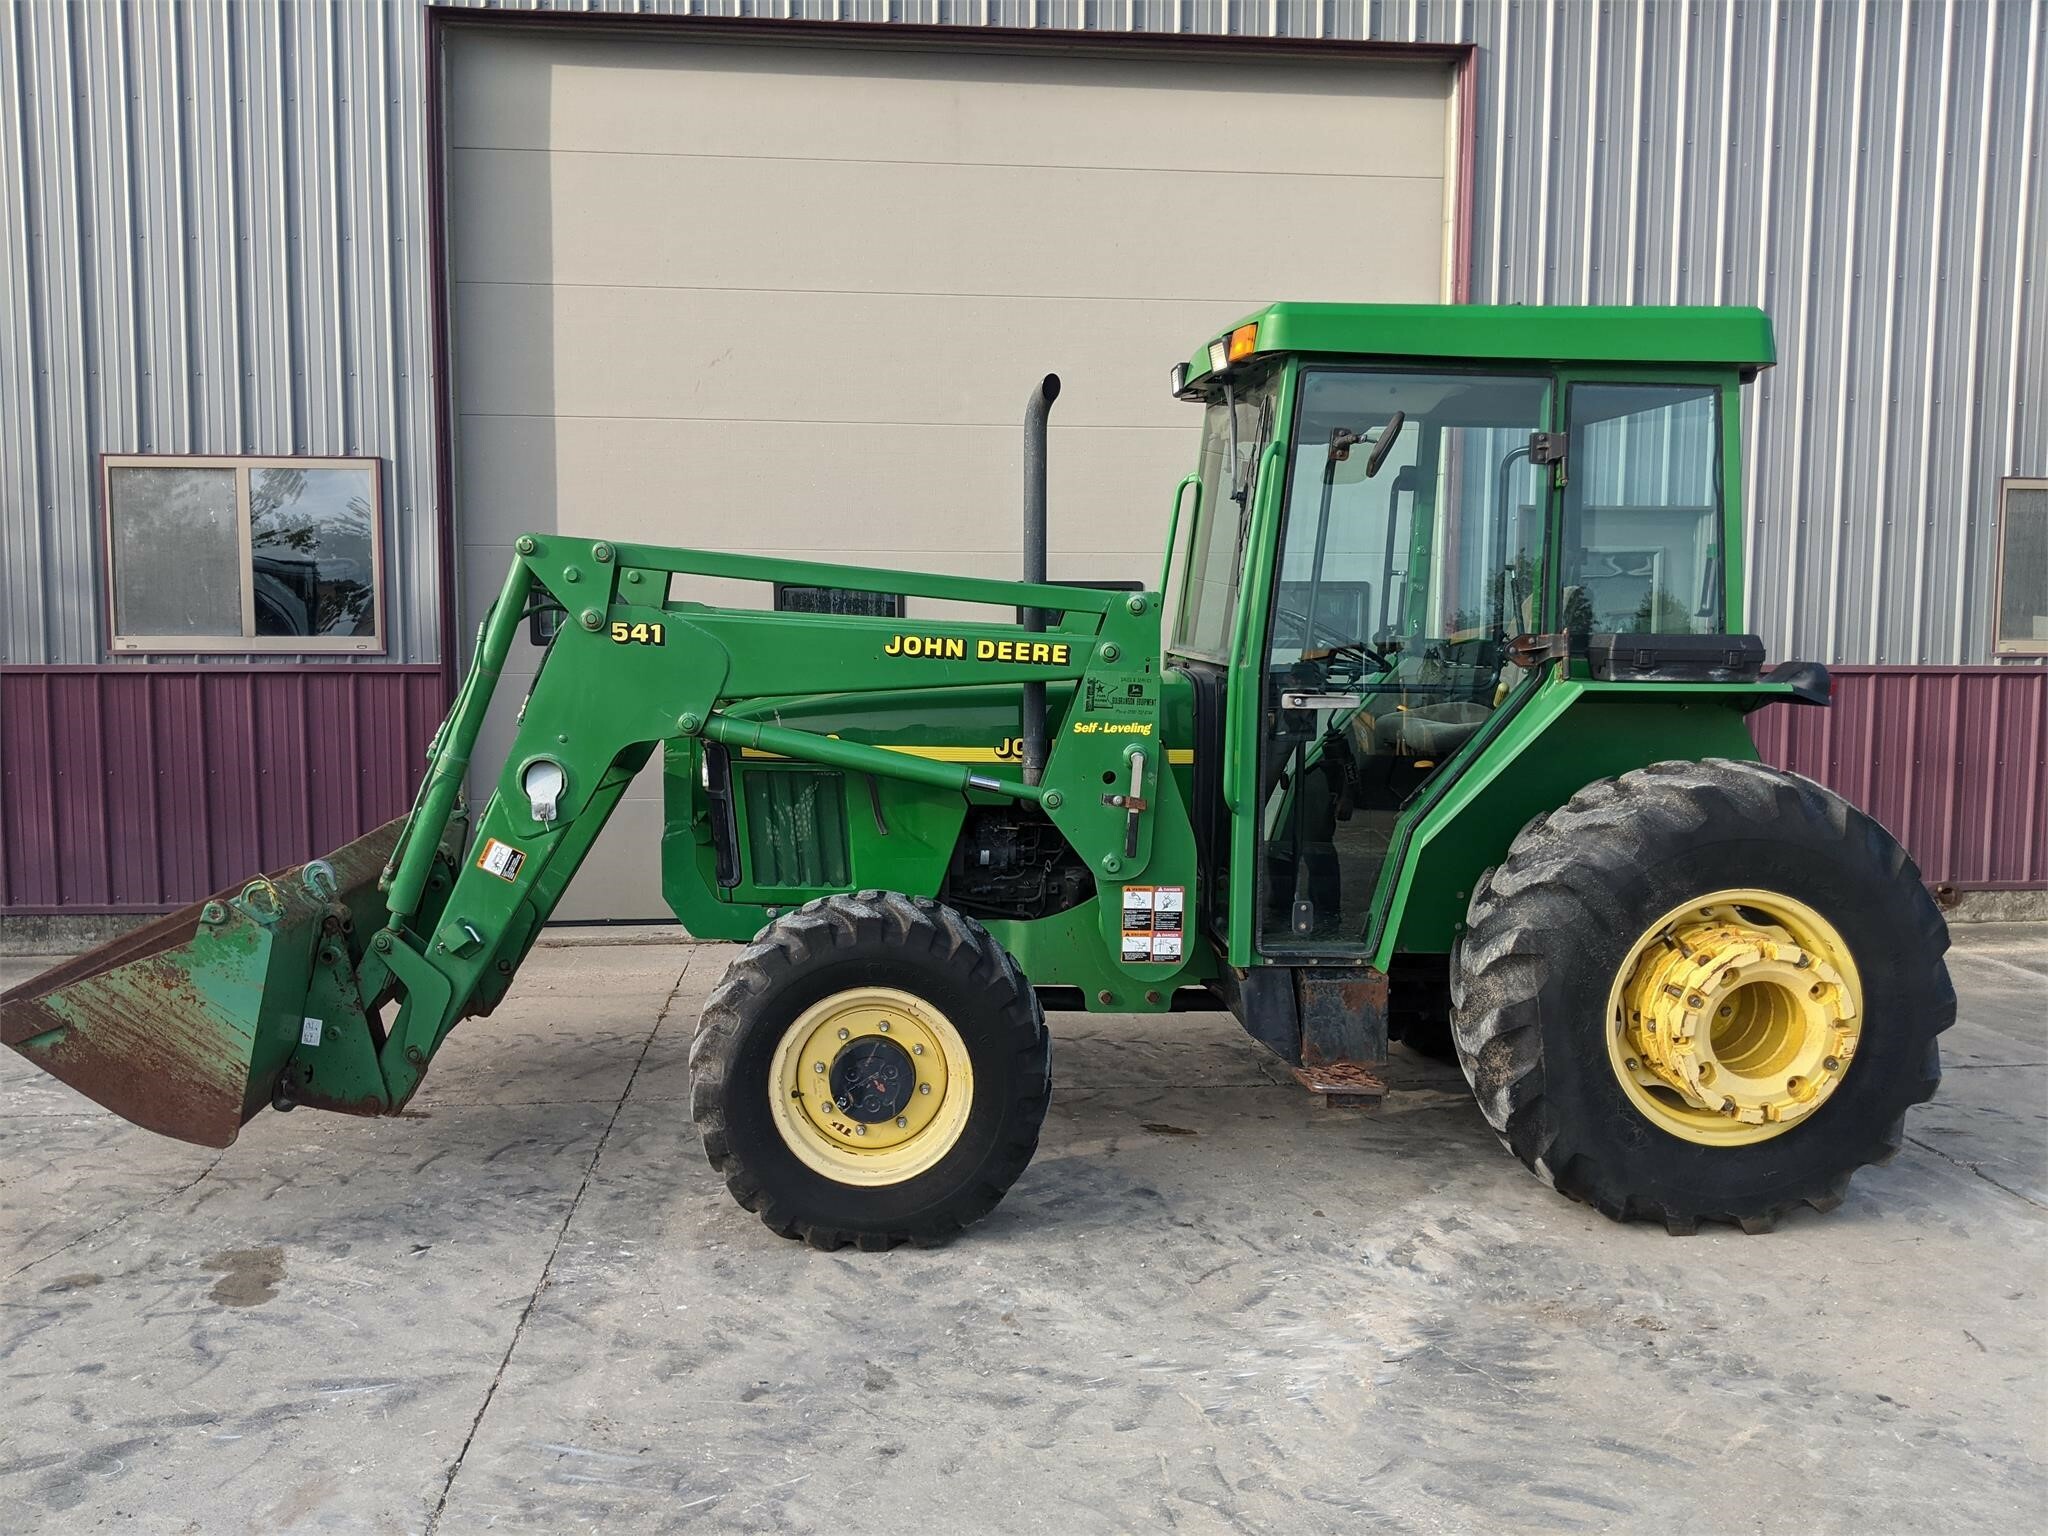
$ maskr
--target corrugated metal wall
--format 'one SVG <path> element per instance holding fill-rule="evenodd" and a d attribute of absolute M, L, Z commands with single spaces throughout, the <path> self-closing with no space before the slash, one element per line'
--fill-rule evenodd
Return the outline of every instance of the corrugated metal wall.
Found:
<path fill-rule="evenodd" d="M 385 579 L 396 661 L 434 661 L 438 653 L 421 17 L 416 8 L 363 4 L 32 4 L 0 4 L 0 544 L 5 551 L 0 663 L 95 663 L 104 659 L 97 455 L 110 452 L 371 454 L 386 461 Z"/>
<path fill-rule="evenodd" d="M 1480 301 L 1761 302 L 1777 320 L 1783 361 L 1749 398 L 1752 611 L 1773 652 L 1852 662 L 1957 664 L 1986 660 L 1998 476 L 2048 471 L 2048 305 L 2037 296 L 2048 245 L 2044 0 L 1713 4 L 1112 0 L 819 0 L 713 4 L 620 0 L 536 8 L 1476 42 L 1480 44 L 1473 296 Z M 437 631 L 420 5 L 295 1 L 269 4 L 26 4 L 0 14 L 0 533 L 7 549 L 0 661 L 99 662 L 95 458 L 100 451 L 369 453 L 391 464 L 389 560 L 402 661 L 434 658 Z"/>
<path fill-rule="evenodd" d="M 0 686 L 0 904 L 7 913 L 162 910 L 323 853 L 408 809 L 427 744 L 444 710 L 441 673 L 433 665 L 287 669 L 160 665 L 147 668 L 38 668 L 11 671 Z"/>

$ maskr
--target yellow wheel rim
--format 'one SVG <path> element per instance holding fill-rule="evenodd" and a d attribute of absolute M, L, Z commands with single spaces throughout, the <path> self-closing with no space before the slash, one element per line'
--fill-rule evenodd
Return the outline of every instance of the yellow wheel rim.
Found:
<path fill-rule="evenodd" d="M 810 1006 L 787 1027 L 774 1054 L 770 1078 L 771 1107 L 778 1131 L 792 1152 L 815 1172 L 842 1184 L 870 1187 L 901 1183 L 931 1169 L 957 1144 L 966 1124 L 973 1096 L 973 1071 L 964 1040 L 948 1018 L 929 1002 L 892 987 L 860 987 L 836 993 Z"/>
<path fill-rule="evenodd" d="M 1865 1004 L 1853 955 L 1835 927 L 1806 904 L 1772 891 L 1732 888 L 1708 894 L 1664 914 L 1644 932 L 1618 970 L 1609 998 L 1607 1038 L 1612 1068 L 1632 1103 L 1657 1127 L 1691 1142 L 1721 1146 L 1748 1145 L 1782 1134 L 1816 1111 L 1841 1083 L 1858 1048 Z"/>

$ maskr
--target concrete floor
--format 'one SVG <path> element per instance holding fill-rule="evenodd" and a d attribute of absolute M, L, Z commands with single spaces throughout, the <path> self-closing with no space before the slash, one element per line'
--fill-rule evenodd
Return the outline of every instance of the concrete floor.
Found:
<path fill-rule="evenodd" d="M 821 1255 L 775 1238 L 730 1201 L 699 1155 L 685 1107 L 687 1037 L 725 953 L 664 943 L 543 947 L 500 1015 L 458 1031 L 404 1119 L 264 1114 L 224 1156 L 136 1132 L 0 1052 L 0 1503 L 7 1531 L 831 1531 L 884 1525 L 950 1532 L 1617 1530 L 1923 1532 L 2040 1526 L 2048 1497 L 2048 926 L 1960 927 L 1952 961 L 1962 1005 L 1940 1100 L 1914 1113 L 1904 1156 L 1859 1176 L 1846 1206 L 1762 1237 L 1618 1227 L 1549 1193 L 1499 1149 L 1452 1071 L 1404 1058 L 1399 1090 L 1377 1116 L 1319 1110 L 1221 1016 L 1056 1018 L 1056 1097 L 1038 1158 L 998 1213 L 946 1251 Z"/>

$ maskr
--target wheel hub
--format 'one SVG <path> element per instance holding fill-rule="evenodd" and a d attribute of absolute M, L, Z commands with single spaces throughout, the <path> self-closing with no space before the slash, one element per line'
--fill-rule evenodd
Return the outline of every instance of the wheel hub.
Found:
<path fill-rule="evenodd" d="M 917 1091 L 918 1075 L 912 1055 L 892 1039 L 878 1034 L 852 1040 L 840 1049 L 826 1074 L 836 1108 L 857 1122 L 869 1125 L 896 1119 Z"/>
<path fill-rule="evenodd" d="M 786 1029 L 776 1051 L 771 1070 L 771 1107 L 784 1142 L 804 1164 L 840 1183 L 869 1186 L 899 1183 L 932 1167 L 958 1142 L 973 1098 L 973 1074 L 964 1040 L 949 1019 L 926 1000 L 892 987 L 857 987 L 830 995 L 805 1009 Z"/>
<path fill-rule="evenodd" d="M 1854 1054 L 1862 1025 L 1860 991 L 1846 948 L 1830 925 L 1802 905 L 1766 892 L 1727 892 L 1667 915 L 1639 941 L 1616 986 L 1613 1041 L 1617 1072 L 1636 1103 L 1666 1128 L 1695 1141 L 1740 1142 L 1773 1136 L 1813 1113 L 1839 1084 Z"/>

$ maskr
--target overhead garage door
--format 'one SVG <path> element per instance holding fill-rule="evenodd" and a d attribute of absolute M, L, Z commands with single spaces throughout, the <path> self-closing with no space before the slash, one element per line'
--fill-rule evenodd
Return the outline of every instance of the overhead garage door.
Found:
<path fill-rule="evenodd" d="M 1195 409 L 1167 398 L 1167 369 L 1229 321 L 1273 298 L 1432 301 L 1447 296 L 1454 151 L 1450 69 L 1434 61 L 1200 59 L 1125 50 L 1090 56 L 463 30 L 450 38 L 448 142 L 457 523 L 465 642 L 496 589 L 520 531 L 550 531 L 1002 576 L 1018 570 L 1019 423 L 1028 390 L 1048 370 L 1064 378 L 1050 449 L 1052 576 L 1156 580 L 1168 495 L 1195 455 Z M 658 917 L 659 779 L 651 771 L 622 805 L 559 916 Z M 486 731 L 479 762 L 500 762 L 511 729 L 509 708 Z M 516 702 L 536 652 L 520 646 L 504 686 Z"/>

